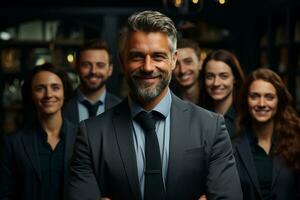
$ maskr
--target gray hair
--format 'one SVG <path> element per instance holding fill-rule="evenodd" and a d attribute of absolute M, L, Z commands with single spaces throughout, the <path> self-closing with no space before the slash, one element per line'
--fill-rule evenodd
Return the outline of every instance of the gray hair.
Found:
<path fill-rule="evenodd" d="M 136 31 L 143 31 L 147 33 L 154 32 L 161 32 L 167 34 L 168 37 L 169 47 L 172 54 L 176 51 L 177 45 L 177 31 L 173 21 L 170 18 L 163 14 L 157 11 L 146 10 L 146 11 L 139 12 L 135 13 L 129 17 L 126 25 L 122 29 L 120 32 L 119 37 L 119 53 L 121 56 L 123 52 L 130 33 Z"/>

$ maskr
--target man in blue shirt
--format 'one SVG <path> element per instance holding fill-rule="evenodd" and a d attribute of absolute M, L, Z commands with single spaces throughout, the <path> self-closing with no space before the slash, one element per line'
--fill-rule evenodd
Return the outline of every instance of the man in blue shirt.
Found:
<path fill-rule="evenodd" d="M 124 74 L 130 88 L 129 97 L 113 108 L 99 116 L 82 122 L 80 125 L 71 166 L 71 176 L 68 190 L 69 200 L 83 200 L 104 198 L 113 200 L 126 199 L 146 200 L 185 199 L 197 199 L 204 193 L 209 200 L 223 199 L 234 200 L 241 200 L 242 196 L 240 184 L 229 138 L 223 117 L 203 109 L 193 104 L 181 100 L 172 94 L 168 86 L 171 79 L 172 71 L 175 67 L 177 56 L 176 48 L 177 38 L 177 32 L 172 20 L 158 11 L 143 11 L 130 16 L 124 29 L 120 32 L 119 49 L 120 58 Z"/>
<path fill-rule="evenodd" d="M 106 88 L 106 82 L 111 75 L 113 70 L 113 66 L 112 64 L 110 50 L 107 45 L 104 41 L 97 39 L 87 41 L 81 46 L 76 53 L 76 70 L 80 79 L 80 84 L 78 88 L 75 93 L 74 97 L 68 103 L 64 110 L 64 114 L 67 119 L 72 122 L 76 124 L 81 121 L 86 119 L 97 115 L 103 112 L 107 109 L 115 105 L 120 102 L 120 99 L 107 91 Z"/>

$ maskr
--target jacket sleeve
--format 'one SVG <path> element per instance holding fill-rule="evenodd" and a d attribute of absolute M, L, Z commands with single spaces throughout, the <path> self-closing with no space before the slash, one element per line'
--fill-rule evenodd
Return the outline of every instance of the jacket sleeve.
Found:
<path fill-rule="evenodd" d="M 81 122 L 74 147 L 74 150 L 70 168 L 70 175 L 69 182 L 67 190 L 67 200 L 100 200 L 101 198 L 100 190 L 97 181 L 93 164 L 91 149 L 89 142 L 88 135 L 85 122 Z"/>
<path fill-rule="evenodd" d="M 207 199 L 212 200 L 222 199 L 235 200 L 242 200 L 242 192 L 239 178 L 234 157 L 233 154 L 231 142 L 225 125 L 224 118 L 218 115 L 217 119 L 215 133 L 208 133 L 215 135 L 211 145 L 210 151 L 208 153 L 208 163 L 207 161 L 208 168 L 208 172 L 206 185 Z"/>

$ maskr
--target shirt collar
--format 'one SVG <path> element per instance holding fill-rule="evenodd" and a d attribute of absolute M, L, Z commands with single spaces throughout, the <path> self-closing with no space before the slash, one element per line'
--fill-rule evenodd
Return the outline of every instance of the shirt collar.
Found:
<path fill-rule="evenodd" d="M 37 129 L 36 127 L 37 133 L 39 138 L 42 139 L 42 140 L 47 142 L 47 134 L 43 129 L 40 123 L 37 123 Z M 62 129 L 61 127 L 60 135 L 60 139 L 64 141 L 66 136 L 67 128 L 67 126 L 65 120 L 63 120 Z"/>
<path fill-rule="evenodd" d="M 79 88 L 77 91 L 77 98 L 79 102 L 83 102 L 81 101 L 86 100 L 90 101 L 82 92 Z M 103 103 L 104 105 L 105 101 L 106 94 L 106 90 L 105 88 L 102 94 L 101 94 L 98 100 L 99 101 Z"/>
<path fill-rule="evenodd" d="M 166 118 L 167 118 L 170 112 L 172 100 L 171 94 L 169 88 L 167 92 L 167 93 L 163 98 L 151 111 L 156 111 L 160 113 Z M 129 96 L 128 98 L 129 106 L 131 113 L 132 119 L 139 113 L 142 111 L 146 111 L 135 101 Z"/>
<path fill-rule="evenodd" d="M 246 132 L 250 145 L 258 145 L 258 139 L 256 135 L 253 130 L 250 130 Z M 276 134 L 273 133 L 271 140 L 271 145 L 272 147 L 276 146 L 277 140 L 278 142 L 278 136 L 277 138 Z"/>

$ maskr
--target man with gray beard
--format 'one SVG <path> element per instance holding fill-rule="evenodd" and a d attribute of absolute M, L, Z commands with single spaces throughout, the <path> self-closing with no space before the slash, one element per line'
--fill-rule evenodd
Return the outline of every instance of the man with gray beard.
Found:
<path fill-rule="evenodd" d="M 74 95 L 67 104 L 64 108 L 63 113 L 66 119 L 76 124 L 83 120 L 97 115 L 112 107 L 117 104 L 121 101 L 118 97 L 108 92 L 106 88 L 106 83 L 108 79 L 112 74 L 113 68 L 111 55 L 110 50 L 106 42 L 99 39 L 94 39 L 86 41 L 82 46 L 80 46 L 76 53 L 76 71 L 78 75 L 80 80 L 80 84 Z"/>
<path fill-rule="evenodd" d="M 120 58 L 124 74 L 130 89 L 129 96 L 116 106 L 95 118 L 83 121 L 80 125 L 71 166 L 71 176 L 68 187 L 69 200 L 104 200 L 134 200 L 197 199 L 205 194 L 207 199 L 242 200 L 241 188 L 232 151 L 231 144 L 222 116 L 213 113 L 187 102 L 181 100 L 171 93 L 169 86 L 172 71 L 175 66 L 177 58 L 176 46 L 177 40 L 177 32 L 172 20 L 163 14 L 156 11 L 142 11 L 129 16 L 126 26 L 120 31 L 119 50 Z"/>

